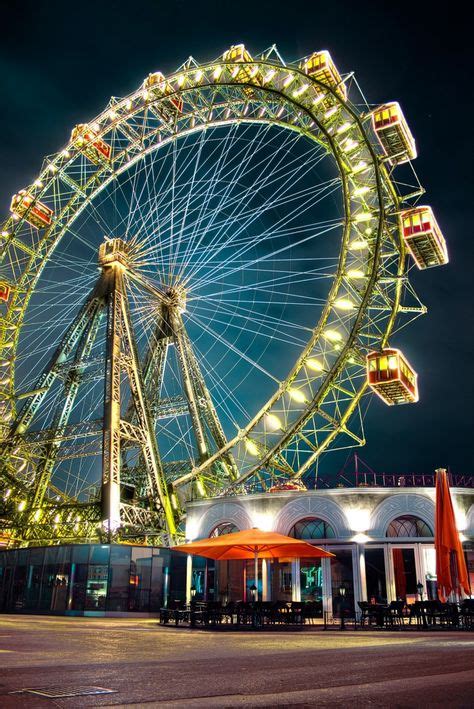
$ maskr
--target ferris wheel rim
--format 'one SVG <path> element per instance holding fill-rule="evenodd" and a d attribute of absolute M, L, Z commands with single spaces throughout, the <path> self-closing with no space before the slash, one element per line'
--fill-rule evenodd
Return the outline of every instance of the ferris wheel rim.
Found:
<path fill-rule="evenodd" d="M 366 146 L 371 154 L 373 161 L 372 167 L 376 176 L 378 197 L 380 207 L 378 211 L 377 236 L 376 242 L 377 248 L 380 244 L 382 233 L 385 226 L 385 211 L 383 207 L 382 182 L 386 183 L 391 181 L 388 176 L 383 174 L 383 167 L 379 165 L 378 158 L 357 114 L 337 93 L 320 82 L 312 81 L 326 94 L 330 93 L 348 112 L 352 113 L 353 120 L 357 123 L 360 130 L 366 141 Z M 330 376 L 334 371 L 334 376 L 344 365 L 348 358 L 354 342 L 357 336 L 357 331 L 358 324 L 362 318 L 371 295 L 371 288 L 367 286 L 363 300 L 364 306 L 360 305 L 358 309 L 359 315 L 357 321 L 357 325 L 353 326 L 346 340 L 346 344 L 341 352 L 327 377 L 327 387 L 329 387 L 331 382 L 334 377 Z M 335 293 L 337 293 L 341 285 L 343 277 L 343 264 L 344 260 L 347 255 L 347 242 L 351 227 L 351 223 L 347 216 L 346 210 L 346 218 L 344 226 L 344 235 L 341 248 L 337 271 L 330 292 L 333 302 Z M 248 426 L 234 439 L 228 445 L 229 449 L 238 440 L 243 440 L 253 429 L 258 418 L 260 420 L 266 412 L 270 410 L 271 406 L 270 401 L 275 400 L 282 394 L 281 389 L 286 389 L 284 385 L 288 385 L 293 374 L 297 373 L 297 363 L 293 368 L 274 397 L 266 403 Z M 333 148 L 332 154 L 336 161 L 344 188 L 344 202 L 350 214 L 350 193 L 347 187 L 348 181 L 348 177 L 344 169 L 340 160 L 340 155 L 331 136 L 326 135 L 329 143 Z M 123 165 L 117 173 L 111 176 L 100 185 L 90 196 L 90 202 L 99 193 L 99 189 L 104 189 L 106 184 L 110 183 L 115 177 L 124 172 L 135 163 L 140 161 L 145 156 L 145 151 L 136 155 L 129 165 Z M 288 103 L 292 103 L 299 109 L 305 111 L 315 122 L 320 130 L 324 133 L 324 127 L 318 123 L 317 117 L 312 114 L 304 107 L 285 94 L 274 90 L 273 95 L 281 97 L 282 102 Z M 391 317 L 386 330 L 384 337 L 381 341 L 386 342 L 392 329 L 400 297 L 401 287 L 397 290 L 398 294 L 393 304 Z M 251 64 L 270 66 L 286 72 L 298 74 L 308 80 L 307 76 L 293 67 L 284 67 L 271 62 L 266 62 L 256 61 Z M 319 326 L 324 317 L 324 325 L 330 316 L 332 307 L 330 303 L 331 298 L 328 295 L 328 301 L 325 307 L 317 325 L 313 329 L 313 335 L 318 329 L 322 330 L 323 325 Z M 259 92 L 270 91 L 269 89 L 263 89 L 251 83 L 245 84 L 240 83 L 234 84 L 229 82 L 221 85 L 235 87 L 236 85 L 240 89 L 248 88 Z M 404 273 L 404 248 L 402 240 L 399 238 L 400 258 L 400 272 Z M 358 400 L 354 396 L 354 405 L 349 413 L 341 423 L 341 426 L 349 418 L 358 401 L 364 392 L 366 384 L 360 388 Z M 371 274 L 371 286 L 374 283 L 377 276 L 377 265 L 374 258 L 374 264 Z M 79 215 L 80 211 L 76 211 L 71 219 L 65 226 L 61 236 L 65 233 L 66 229 L 70 226 Z M 171 135 L 167 141 L 172 142 L 186 133 L 183 132 L 179 134 Z M 199 468 L 198 472 L 202 471 L 212 463 L 212 458 L 211 458 Z M 181 90 L 176 90 L 175 94 L 184 94 L 189 92 L 194 89 L 185 88 Z M 200 67 L 200 71 L 215 67 L 215 62 Z M 160 144 L 147 149 L 146 153 L 160 149 Z M 204 87 L 215 88 L 215 83 L 201 84 L 200 88 Z M 206 125 L 202 125 L 195 129 L 190 129 L 189 133 L 198 130 L 205 130 Z M 256 120 L 246 119 L 240 119 L 240 122 L 248 122 L 256 123 Z M 51 252 L 46 252 L 43 264 L 46 263 Z M 41 273 L 39 272 L 31 290 L 31 294 Z M 86 208 L 89 198 L 83 204 L 81 211 Z M 167 80 L 172 81 L 177 74 L 171 75 Z M 235 118 L 224 124 L 231 124 L 236 122 Z M 395 205 L 397 203 L 397 198 L 395 193 L 393 197 Z M 130 96 L 135 96 L 141 92 L 140 89 Z M 110 112 L 110 108 L 107 108 L 101 115 Z M 106 127 L 100 135 L 104 134 L 108 131 Z M 290 127 L 297 132 L 301 132 L 295 127 Z M 335 430 L 333 435 L 337 435 L 340 430 Z M 282 127 L 288 128 L 288 125 L 282 123 Z M 23 312 L 27 311 L 27 301 Z M 310 137 L 319 142 L 314 136 L 310 135 Z M 189 72 L 196 72 L 195 67 Z M 306 347 L 305 349 L 305 357 L 308 353 Z M 223 451 L 219 451 L 216 456 L 220 455 Z M 124 117 L 121 119 L 126 122 L 127 118 Z M 20 324 L 17 332 L 19 333 L 21 328 Z M 296 430 L 297 424 L 292 428 Z M 137 113 L 142 109 L 137 109 Z M 59 238 L 55 244 L 59 243 Z M 299 359 L 304 359 L 302 355 Z M 186 72 L 180 72 L 181 75 Z M 164 140 L 162 144 L 166 144 Z M 195 470 L 193 474 L 197 474 Z"/>

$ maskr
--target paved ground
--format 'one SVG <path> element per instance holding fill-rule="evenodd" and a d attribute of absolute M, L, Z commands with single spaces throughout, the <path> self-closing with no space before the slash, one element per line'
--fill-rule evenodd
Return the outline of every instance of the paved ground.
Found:
<path fill-rule="evenodd" d="M 474 632 L 408 632 L 315 630 L 272 632 L 211 632 L 159 627 L 156 620 L 129 619 L 62 618 L 0 615 L 0 708 L 15 707 L 89 707 L 93 706 L 198 707 L 278 706 L 293 707 L 472 707 L 474 703 Z M 115 691 L 110 694 L 51 699 L 24 693 L 12 693 L 27 688 L 56 688 L 60 691 L 72 691 L 82 686 L 97 686 Z"/>

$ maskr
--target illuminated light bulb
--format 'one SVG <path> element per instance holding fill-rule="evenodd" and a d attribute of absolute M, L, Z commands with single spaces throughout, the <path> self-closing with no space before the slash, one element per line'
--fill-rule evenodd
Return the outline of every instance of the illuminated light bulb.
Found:
<path fill-rule="evenodd" d="M 237 65 L 231 72 L 231 74 L 232 78 L 236 78 L 236 77 L 239 72 L 239 68 Z"/>
<path fill-rule="evenodd" d="M 285 88 L 289 87 L 292 82 L 294 81 L 295 77 L 296 76 L 289 74 L 283 82 L 283 87 Z"/>
<path fill-rule="evenodd" d="M 346 274 L 346 277 L 354 279 L 358 279 L 363 278 L 365 277 L 365 273 L 361 270 L 357 269 L 349 269 Z"/>
<path fill-rule="evenodd" d="M 205 496 L 205 489 L 203 483 L 201 479 L 197 479 L 196 484 L 196 485 L 198 492 L 201 496 Z"/>
<path fill-rule="evenodd" d="M 281 106 L 279 110 L 276 115 L 278 117 L 279 117 L 283 114 L 284 110 L 284 106 Z"/>
<path fill-rule="evenodd" d="M 245 444 L 246 449 L 249 454 L 253 456 L 258 456 L 259 454 L 259 449 L 255 442 L 250 439 L 246 439 Z"/>
<path fill-rule="evenodd" d="M 144 90 L 142 93 L 142 96 L 145 101 L 148 100 L 149 96 L 149 92 L 148 90 Z"/>
<path fill-rule="evenodd" d="M 133 104 L 131 100 L 130 99 L 126 101 L 125 106 L 126 110 L 130 110 L 131 109 Z"/>
<path fill-rule="evenodd" d="M 370 187 L 369 187 L 365 185 L 356 188 L 353 193 L 353 196 L 361 196 L 365 194 L 370 191 Z"/>
<path fill-rule="evenodd" d="M 43 184 L 41 180 L 40 179 L 36 179 L 34 183 L 34 185 L 41 188 L 42 186 L 43 188 Z"/>
<path fill-rule="evenodd" d="M 21 501 L 18 505 L 18 511 L 21 512 L 25 510 L 26 506 L 26 501 Z"/>
<path fill-rule="evenodd" d="M 213 78 L 217 80 L 221 75 L 223 70 L 221 66 L 217 66 L 219 67 L 216 67 L 213 73 Z"/>
<path fill-rule="evenodd" d="M 12 217 L 15 221 L 17 221 L 21 218 L 20 217 L 18 214 L 14 213 L 13 212 Z"/>
<path fill-rule="evenodd" d="M 345 121 L 337 130 L 337 134 L 341 134 L 347 131 L 351 127 L 351 123 L 349 121 Z"/>
<path fill-rule="evenodd" d="M 11 490 L 9 487 L 5 492 L 4 498 L 5 500 L 9 498 L 11 494 Z"/>
<path fill-rule="evenodd" d="M 263 79 L 263 83 L 268 83 L 273 78 L 276 73 L 276 71 L 272 69 L 267 73 Z"/>
<path fill-rule="evenodd" d="M 69 158 L 70 156 L 70 154 L 65 148 L 62 152 L 61 150 L 61 155 L 66 158 Z"/>
<path fill-rule="evenodd" d="M 294 388 L 288 388 L 288 393 L 292 399 L 298 403 L 303 403 L 307 400 L 306 399 L 304 392 L 302 390 Z"/>
<path fill-rule="evenodd" d="M 21 472 L 25 468 L 27 464 L 26 460 L 23 460 L 22 464 L 19 467 L 17 471 L 17 472 Z"/>
<path fill-rule="evenodd" d="M 337 111 L 338 110 L 338 106 L 333 106 L 333 107 L 327 110 L 324 115 L 326 117 L 324 118 L 329 118 L 333 116 Z"/>
<path fill-rule="evenodd" d="M 308 87 L 309 89 L 310 84 L 303 84 L 302 86 L 294 91 L 293 92 L 293 97 L 297 98 L 307 91 Z"/>
<path fill-rule="evenodd" d="M 198 70 L 195 75 L 195 77 L 196 81 L 200 81 L 202 79 L 203 75 L 203 74 L 202 70 Z"/>
<path fill-rule="evenodd" d="M 368 245 L 367 241 L 364 239 L 357 239 L 351 242 L 349 247 L 350 249 L 355 251 L 367 249 Z"/>
<path fill-rule="evenodd" d="M 340 351 L 341 349 L 341 345 L 338 343 L 337 342 L 334 346 L 334 350 L 336 351 Z"/>
<path fill-rule="evenodd" d="M 113 109 L 112 108 L 109 112 L 109 118 L 112 120 L 114 120 L 117 116 L 118 115 L 116 111 Z"/>
<path fill-rule="evenodd" d="M 372 213 L 368 212 L 362 212 L 355 215 L 354 220 L 356 222 L 366 222 L 371 220 L 374 216 Z"/>
<path fill-rule="evenodd" d="M 1 232 L 2 237 L 6 238 L 7 237 L 9 236 L 9 232 L 4 230 L 4 231 Z"/>
<path fill-rule="evenodd" d="M 369 236 L 373 233 L 373 229 L 370 227 L 364 230 L 366 231 L 364 233 L 368 236 Z"/>
<path fill-rule="evenodd" d="M 334 302 L 334 306 L 339 309 L 344 310 L 351 310 L 355 308 L 354 304 L 350 299 L 346 298 L 339 298 Z"/>
<path fill-rule="evenodd" d="M 98 131 L 100 130 L 100 126 L 98 122 L 96 122 L 91 125 L 92 129 L 97 132 Z"/>
<path fill-rule="evenodd" d="M 249 73 L 251 78 L 254 78 L 258 72 L 260 67 L 256 66 L 252 68 Z"/>
<path fill-rule="evenodd" d="M 76 518 L 76 522 L 79 522 L 81 519 L 81 515 L 77 515 Z"/>
<path fill-rule="evenodd" d="M 326 339 L 331 342 L 339 342 L 343 339 L 341 333 L 336 330 L 330 329 L 326 329 L 323 334 Z"/>
<path fill-rule="evenodd" d="M 38 508 L 35 512 L 33 517 L 34 521 L 38 521 L 41 516 L 41 510 L 39 509 Z"/>
<path fill-rule="evenodd" d="M 353 173 L 358 173 L 367 168 L 367 164 L 366 161 L 362 160 L 360 160 L 353 169 Z"/>
<path fill-rule="evenodd" d="M 358 141 L 356 141 L 348 137 L 344 144 L 343 149 L 344 151 L 349 152 L 359 146 Z"/>
<path fill-rule="evenodd" d="M 179 75 L 177 78 L 177 83 L 179 87 L 183 86 L 185 80 L 185 76 L 183 75 Z"/>
<path fill-rule="evenodd" d="M 73 528 L 73 531 L 77 532 L 79 528 L 79 525 L 76 523 Z"/>
<path fill-rule="evenodd" d="M 48 170 L 53 173 L 57 171 L 58 168 L 53 164 L 50 164 Z"/>
<path fill-rule="evenodd" d="M 175 493 L 172 493 L 170 498 L 171 500 L 171 504 L 173 509 L 176 510 L 178 509 L 177 499 Z"/>
<path fill-rule="evenodd" d="M 265 424 L 268 429 L 275 431 L 281 429 L 281 422 L 278 416 L 274 415 L 276 414 L 265 414 Z"/>
<path fill-rule="evenodd" d="M 57 525 L 60 521 L 60 516 L 58 513 L 54 518 L 54 521 Z"/>
<path fill-rule="evenodd" d="M 316 106 L 324 99 L 324 94 L 318 94 L 313 100 L 313 105 Z"/>
<path fill-rule="evenodd" d="M 313 371 L 317 371 L 320 372 L 324 370 L 324 366 L 322 362 L 321 361 L 314 358 L 311 358 L 306 360 L 306 366 Z"/>

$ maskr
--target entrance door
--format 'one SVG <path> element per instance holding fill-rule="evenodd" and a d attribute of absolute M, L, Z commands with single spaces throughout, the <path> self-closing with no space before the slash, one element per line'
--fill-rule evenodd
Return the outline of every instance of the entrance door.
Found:
<path fill-rule="evenodd" d="M 412 548 L 400 548 L 396 547 L 392 549 L 392 557 L 396 599 L 406 601 L 408 596 L 410 601 L 416 599 L 417 589 L 417 575 L 415 555 L 415 550 Z"/>

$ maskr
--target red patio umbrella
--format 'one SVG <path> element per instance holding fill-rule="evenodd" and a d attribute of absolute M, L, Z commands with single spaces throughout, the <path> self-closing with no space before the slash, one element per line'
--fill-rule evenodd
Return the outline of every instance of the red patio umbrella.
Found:
<path fill-rule="evenodd" d="M 227 534 L 172 547 L 173 550 L 180 551 L 194 555 L 220 560 L 241 559 L 255 559 L 255 583 L 258 579 L 258 559 L 308 558 L 323 557 L 332 557 L 336 555 L 300 540 L 273 532 L 268 532 L 255 528 Z"/>
<path fill-rule="evenodd" d="M 446 470 L 439 468 L 436 472 L 436 505 L 435 528 L 436 570 L 437 576 L 438 596 L 444 603 L 452 591 L 461 596 L 461 588 L 469 596 L 470 591 L 467 571 L 464 554 L 455 521 L 455 516 L 450 493 Z"/>

